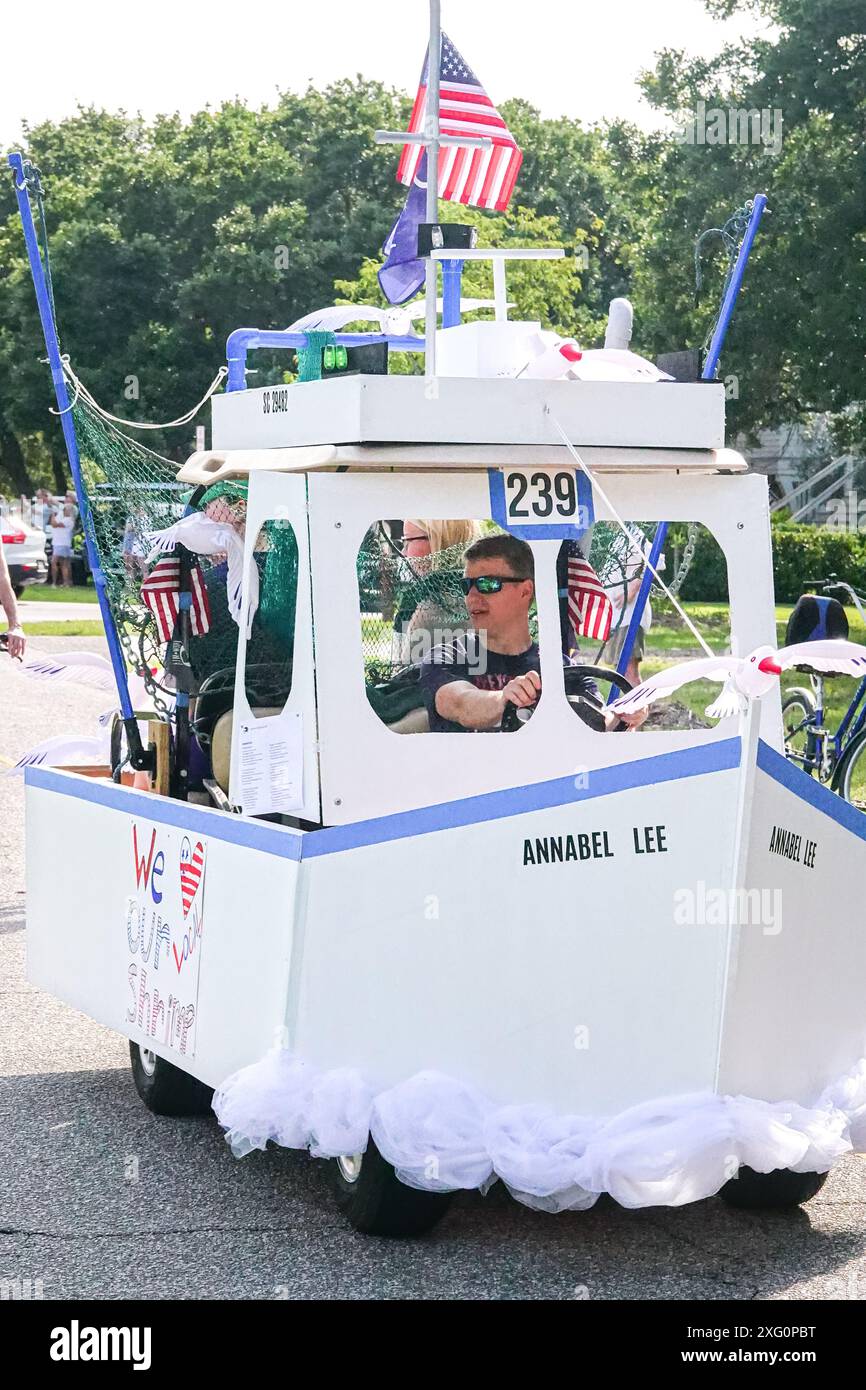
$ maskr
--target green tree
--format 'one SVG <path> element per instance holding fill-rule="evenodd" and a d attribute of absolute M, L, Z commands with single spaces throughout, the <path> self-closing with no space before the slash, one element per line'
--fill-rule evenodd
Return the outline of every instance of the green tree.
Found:
<path fill-rule="evenodd" d="M 26 151 L 43 173 L 61 342 L 85 384 L 106 408 L 128 419 L 172 419 L 189 407 L 223 362 L 225 338 L 237 326 L 284 327 L 297 314 L 332 297 L 334 278 L 355 274 L 370 246 L 382 242 L 400 201 L 390 154 L 373 143 L 374 128 L 399 124 L 407 117 L 407 97 L 360 78 L 302 94 L 283 93 L 274 107 L 253 111 L 234 101 L 185 121 L 163 116 L 151 122 L 87 108 L 61 123 L 46 122 L 27 132 Z M 53 457 L 63 473 L 59 427 L 47 412 L 52 399 L 32 289 L 11 184 L 0 188 L 0 471 L 17 488 L 29 490 Z M 179 456 L 188 451 L 191 426 L 150 442 Z M 286 363 L 261 353 L 259 381 L 280 374 Z"/>
<path fill-rule="evenodd" d="M 693 121 L 698 99 L 708 108 L 765 109 L 782 115 L 782 150 L 777 156 L 754 144 L 691 144 L 664 136 L 644 140 L 640 165 L 652 170 L 653 190 L 646 189 L 642 169 L 635 184 L 622 164 L 625 180 L 643 200 L 646 220 L 640 262 L 636 262 L 633 286 L 638 305 L 649 318 L 655 347 L 700 341 L 719 287 L 718 272 L 697 312 L 682 270 L 695 229 L 715 224 L 754 191 L 767 191 L 772 212 L 757 241 L 725 353 L 723 372 L 736 374 L 741 392 L 732 412 L 733 422 L 746 429 L 807 417 L 813 411 L 833 411 L 848 444 L 866 441 L 864 390 L 866 267 L 866 24 L 862 0 L 707 0 L 707 8 L 721 16 L 752 7 L 777 26 L 774 38 L 730 46 L 710 63 L 667 50 L 644 78 L 644 91 L 657 108 L 681 126 Z"/>

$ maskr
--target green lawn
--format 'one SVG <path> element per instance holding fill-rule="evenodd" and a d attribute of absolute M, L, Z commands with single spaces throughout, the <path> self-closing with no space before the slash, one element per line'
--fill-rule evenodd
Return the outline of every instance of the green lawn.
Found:
<path fill-rule="evenodd" d="M 729 646 L 730 626 L 729 605 L 722 603 L 708 603 L 686 602 L 683 607 L 713 651 L 724 652 Z M 649 640 L 650 649 L 659 652 L 675 650 L 699 650 L 694 638 L 677 614 L 669 611 L 655 613 Z M 851 640 L 866 643 L 866 630 L 855 609 L 848 607 L 846 611 L 849 623 Z M 777 605 L 775 609 L 778 646 L 784 643 L 786 624 L 794 605 Z"/>
<path fill-rule="evenodd" d="M 678 615 L 662 612 L 656 614 L 648 637 L 645 657 L 641 665 L 641 676 L 650 676 L 676 661 L 704 655 L 696 641 Z M 714 652 L 725 652 L 729 647 L 729 605 L 718 603 L 709 604 L 687 603 L 683 607 Z M 858 686 L 857 679 L 841 676 L 824 679 L 825 722 L 831 730 L 836 730 Z M 705 719 L 704 710 L 721 687 L 713 682 L 696 682 L 679 690 L 676 697 L 701 719 Z M 866 630 L 855 609 L 846 607 L 850 640 L 866 644 Z M 811 688 L 809 676 L 793 670 L 782 676 L 783 693 L 794 687 Z M 784 645 L 786 624 L 793 605 L 776 606 L 777 646 Z M 864 759 L 857 794 L 866 809 L 866 759 Z"/>
<path fill-rule="evenodd" d="M 89 603 L 95 604 L 98 602 L 95 587 L 91 585 L 85 586 L 74 586 L 69 588 L 57 587 L 46 584 L 27 586 L 19 602 L 26 611 L 27 602 Z"/>
<path fill-rule="evenodd" d="M 100 637 L 104 635 L 104 629 L 101 620 L 82 620 L 60 621 L 28 622 L 25 611 L 21 615 L 27 637 L 49 637 L 53 636 L 72 637 Z"/>

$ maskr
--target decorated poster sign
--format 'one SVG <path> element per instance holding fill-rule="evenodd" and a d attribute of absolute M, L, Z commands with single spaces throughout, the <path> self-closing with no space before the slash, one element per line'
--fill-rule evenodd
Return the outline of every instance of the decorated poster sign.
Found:
<path fill-rule="evenodd" d="M 195 1047 L 207 863 L 207 842 L 200 835 L 135 820 L 131 824 L 130 892 L 126 900 L 126 937 L 128 949 L 126 1019 L 132 1031 L 139 1033 L 143 1045 L 149 1042 L 187 1058 L 195 1057 Z"/>

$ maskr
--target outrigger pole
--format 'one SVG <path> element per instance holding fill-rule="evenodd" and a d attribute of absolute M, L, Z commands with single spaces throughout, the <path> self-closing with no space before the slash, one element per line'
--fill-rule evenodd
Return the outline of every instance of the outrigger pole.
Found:
<path fill-rule="evenodd" d="M 117 630 L 107 596 L 105 576 L 97 551 L 93 519 L 88 495 L 83 482 L 78 446 L 64 371 L 52 299 L 44 263 L 40 252 L 30 199 L 30 188 L 41 195 L 38 170 L 18 152 L 8 155 L 8 162 L 13 171 L 16 196 L 59 415 L 75 490 L 83 525 L 85 544 L 105 632 L 125 730 L 130 764 L 136 770 L 150 770 L 154 764 L 154 752 L 143 747 L 128 688 L 126 667 Z"/>
<path fill-rule="evenodd" d="M 754 196 L 749 219 L 732 272 L 727 280 L 718 319 L 701 373 L 701 379 L 707 381 L 715 379 L 723 346 L 742 284 L 748 259 L 762 218 L 767 206 L 767 196 L 761 193 Z M 651 567 L 657 568 L 670 523 L 660 522 L 657 527 L 649 554 L 649 565 L 645 567 L 617 667 L 618 674 L 624 674 L 628 666 L 654 578 Z M 618 696 L 618 691 L 612 687 L 608 702 Z"/>

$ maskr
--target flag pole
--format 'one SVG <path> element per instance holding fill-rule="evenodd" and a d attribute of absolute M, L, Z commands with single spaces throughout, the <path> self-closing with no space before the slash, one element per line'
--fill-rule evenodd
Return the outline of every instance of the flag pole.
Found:
<path fill-rule="evenodd" d="M 426 221 L 431 224 L 438 222 L 438 195 L 440 115 L 441 25 L 441 0 L 430 0 L 430 31 L 428 55 L 427 109 L 425 139 L 427 156 Z M 425 271 L 426 302 L 425 307 L 425 374 L 429 379 L 436 375 L 437 284 L 437 265 L 432 256 L 428 256 Z"/>

